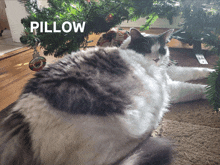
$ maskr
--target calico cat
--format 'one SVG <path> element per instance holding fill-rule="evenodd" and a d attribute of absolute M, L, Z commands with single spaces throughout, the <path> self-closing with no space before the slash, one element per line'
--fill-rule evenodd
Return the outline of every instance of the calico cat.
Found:
<path fill-rule="evenodd" d="M 169 105 L 169 97 L 167 85 L 167 69 L 166 64 L 169 57 L 169 52 L 166 43 L 174 30 L 170 30 L 160 35 L 149 39 L 144 37 L 135 29 L 131 29 L 130 32 L 131 39 L 127 49 L 114 47 L 100 48 L 98 47 L 73 53 L 48 66 L 36 73 L 34 77 L 27 83 L 18 100 L 12 105 L 0 112 L 0 165 L 7 165 L 102 165 L 146 165 L 144 164 L 164 165 L 169 164 L 171 160 L 172 148 L 167 139 L 151 137 L 151 134 L 161 120 Z M 157 54 L 160 58 L 160 62 L 156 63 L 152 60 L 149 60 L 145 53 L 153 56 Z"/>
<path fill-rule="evenodd" d="M 155 61 L 159 66 L 161 62 L 168 66 L 167 67 L 166 69 L 167 81 L 168 87 L 170 95 L 170 103 L 177 103 L 191 101 L 201 99 L 206 99 L 206 93 L 205 95 L 207 85 L 198 84 L 194 84 L 186 82 L 187 81 L 200 79 L 208 77 L 210 73 L 215 71 L 214 69 L 198 67 L 184 67 L 172 65 L 170 66 L 168 65 L 170 60 L 169 57 L 169 51 L 167 48 L 166 56 L 163 56 L 163 59 L 161 60 L 160 54 L 164 54 L 165 52 L 163 48 L 159 48 L 160 47 L 160 45 L 155 44 L 155 39 L 159 37 L 156 35 L 149 34 L 143 33 L 139 33 L 139 38 L 144 38 L 145 41 L 147 46 L 143 46 L 140 44 L 137 45 L 136 42 L 132 47 L 133 43 L 130 36 L 124 41 L 120 47 L 123 49 L 129 48 L 133 48 L 134 49 L 145 56 L 145 57 L 148 61 L 152 60 Z M 158 48 L 160 52 L 157 52 Z"/>

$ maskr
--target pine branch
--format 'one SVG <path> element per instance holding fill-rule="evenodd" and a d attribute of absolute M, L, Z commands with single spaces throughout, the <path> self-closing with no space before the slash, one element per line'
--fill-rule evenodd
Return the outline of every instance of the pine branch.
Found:
<path fill-rule="evenodd" d="M 207 82 L 208 84 L 206 93 L 210 104 L 211 105 L 215 108 L 213 109 L 218 112 L 220 108 L 220 59 L 215 67 L 215 69 L 216 71 L 211 73 L 208 78 Z"/>

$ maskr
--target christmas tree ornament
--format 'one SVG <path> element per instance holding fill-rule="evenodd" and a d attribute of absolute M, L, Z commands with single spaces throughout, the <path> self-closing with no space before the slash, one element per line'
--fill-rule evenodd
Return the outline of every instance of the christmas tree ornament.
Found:
<path fill-rule="evenodd" d="M 33 71 L 40 71 L 46 64 L 46 59 L 44 57 L 40 56 L 35 58 L 34 58 L 30 61 L 29 66 L 29 68 Z"/>
<path fill-rule="evenodd" d="M 113 15 L 111 14 L 109 14 L 106 19 L 107 22 L 109 22 L 113 20 Z"/>
<path fill-rule="evenodd" d="M 43 57 L 39 55 L 39 53 L 36 48 L 37 48 L 37 44 L 38 45 L 36 41 L 36 44 L 34 48 L 33 58 L 29 63 L 29 68 L 33 71 L 40 71 L 46 64 L 46 59 Z"/>

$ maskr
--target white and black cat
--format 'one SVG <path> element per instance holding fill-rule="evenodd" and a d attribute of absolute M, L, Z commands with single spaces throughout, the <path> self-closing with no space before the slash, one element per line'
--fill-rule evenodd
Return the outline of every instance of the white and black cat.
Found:
<path fill-rule="evenodd" d="M 128 48 L 95 48 L 73 53 L 52 64 L 35 74 L 35 77 L 28 82 L 18 100 L 12 105 L 0 112 L 0 165 L 7 165 L 81 165 L 143 165 L 147 164 L 160 165 L 170 164 L 172 151 L 169 142 L 162 138 L 152 138 L 151 134 L 161 120 L 169 105 L 167 66 L 167 62 L 169 57 L 169 51 L 166 44 L 173 30 L 170 30 L 160 35 L 152 37 L 144 37 L 135 29 L 130 30 L 131 39 Z M 148 60 L 148 55 L 160 57 L 160 61 L 156 63 L 154 60 Z"/>
<path fill-rule="evenodd" d="M 166 66 L 167 64 L 166 72 L 167 76 L 167 80 L 170 96 L 170 102 L 173 103 L 185 102 L 195 100 L 202 99 L 206 99 L 206 95 L 205 93 L 207 85 L 197 84 L 192 84 L 185 81 L 200 79 L 208 77 L 208 76 L 211 72 L 215 71 L 214 69 L 198 67 L 185 67 L 177 66 L 173 65 L 169 66 L 168 65 L 170 61 L 169 56 L 169 52 L 168 48 L 166 51 L 168 52 L 165 52 L 163 48 L 161 48 L 161 44 L 158 44 L 155 40 L 157 41 L 158 36 L 156 35 L 148 34 L 144 33 L 140 33 L 136 35 L 138 36 L 139 34 L 140 41 L 138 42 L 143 42 L 147 43 L 144 45 L 135 43 L 138 41 L 133 42 L 129 36 L 122 44 L 121 47 L 122 49 L 131 48 L 140 53 L 144 55 L 147 60 L 150 61 L 150 60 L 155 61 L 159 66 L 163 62 Z M 164 54 L 166 53 L 166 56 L 163 56 L 163 59 L 161 60 L 160 54 Z"/>

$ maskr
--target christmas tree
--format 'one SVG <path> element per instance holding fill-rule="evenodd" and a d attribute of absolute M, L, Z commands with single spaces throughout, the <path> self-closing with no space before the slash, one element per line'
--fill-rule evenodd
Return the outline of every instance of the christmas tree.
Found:
<path fill-rule="evenodd" d="M 218 112 L 220 109 L 220 59 L 217 63 L 217 65 L 215 67 L 216 71 L 211 73 L 208 78 L 208 85 L 206 94 L 210 104 L 213 106 L 214 110 Z"/>
<path fill-rule="evenodd" d="M 184 20 L 182 24 L 180 24 L 181 30 L 176 32 L 173 36 L 175 38 L 181 41 L 189 44 L 194 46 L 194 49 L 195 53 L 201 53 L 201 43 L 205 43 L 206 44 L 214 47 L 214 49 L 218 49 L 219 47 L 219 39 L 218 37 L 220 33 L 220 13 L 218 12 L 220 8 L 220 2 L 217 0 L 213 0 L 203 1 L 205 0 L 198 1 L 188 0 L 186 1 L 182 1 L 180 10 L 182 14 L 182 17 Z"/>
<path fill-rule="evenodd" d="M 38 7 L 36 1 L 32 3 L 27 0 L 26 5 L 27 11 L 31 14 L 26 18 L 22 19 L 21 21 L 25 28 L 25 35 L 21 37 L 21 42 L 27 43 L 31 46 L 34 46 L 36 41 L 39 41 L 42 47 L 45 49 L 44 54 L 46 55 L 50 54 L 55 53 L 54 56 L 60 56 L 67 52 L 70 53 L 70 52 L 78 50 L 80 46 L 86 46 L 87 42 L 88 35 L 93 32 L 95 33 L 107 31 L 112 27 L 119 23 L 128 17 L 128 11 L 119 3 L 113 3 L 109 0 L 101 1 L 92 3 L 82 0 L 77 1 L 73 0 L 48 0 L 49 7 L 40 9 Z M 47 29 L 54 29 L 54 22 L 56 22 L 56 29 L 62 29 L 63 22 L 68 22 L 72 23 L 74 22 L 82 24 L 85 22 L 85 27 L 83 32 L 77 32 L 77 33 L 73 30 L 67 33 L 63 31 L 59 33 L 48 33 L 40 31 L 40 28 L 37 29 L 35 34 L 32 33 L 30 28 L 33 21 L 40 23 L 40 22 L 47 23 Z M 110 18 L 109 15 L 113 16 L 114 20 Z M 65 28 L 68 29 L 68 27 Z"/>
<path fill-rule="evenodd" d="M 177 14 L 177 8 L 175 5 L 176 1 L 172 0 L 138 0 L 134 1 L 128 0 L 97 0 L 99 1 L 91 0 L 48 0 L 49 7 L 45 8 L 39 9 L 36 1 L 32 3 L 28 0 L 20 0 L 25 2 L 27 10 L 30 15 L 26 18 L 22 19 L 21 21 L 25 28 L 25 33 L 20 39 L 22 43 L 28 44 L 31 46 L 35 45 L 36 41 L 40 43 L 41 47 L 43 47 L 45 51 L 44 52 L 45 55 L 50 55 L 54 53 L 55 57 L 78 50 L 81 47 L 86 47 L 87 43 L 88 35 L 94 33 L 107 32 L 111 28 L 119 24 L 125 20 L 134 20 L 143 17 L 147 18 L 146 24 L 140 29 L 147 29 L 152 22 L 156 20 L 159 16 L 168 18 L 172 23 L 172 17 Z M 78 23 L 83 24 L 85 21 L 85 26 L 83 32 L 77 32 L 77 33 L 73 30 L 67 33 L 63 31 L 59 33 L 50 33 L 42 32 L 41 28 L 36 29 L 36 33 L 31 32 L 31 22 L 38 22 L 41 26 L 40 22 L 44 22 L 41 24 L 45 26 L 50 30 L 54 28 L 54 22 L 56 22 L 56 29 L 62 29 L 62 26 L 65 21 Z M 68 25 L 65 25 L 65 28 L 68 29 Z M 46 25 L 44 23 L 47 21 Z"/>
<path fill-rule="evenodd" d="M 142 27 L 141 25 L 140 30 L 148 30 L 150 25 L 159 18 L 167 18 L 169 21 L 171 25 L 173 21 L 173 17 L 179 15 L 180 8 L 179 4 L 178 6 L 180 0 L 136 0 L 134 1 L 127 1 L 125 2 L 130 2 L 129 15 L 129 20 L 133 20 L 134 21 L 140 18 L 140 17 L 145 18 L 146 18 L 146 22 Z"/>

